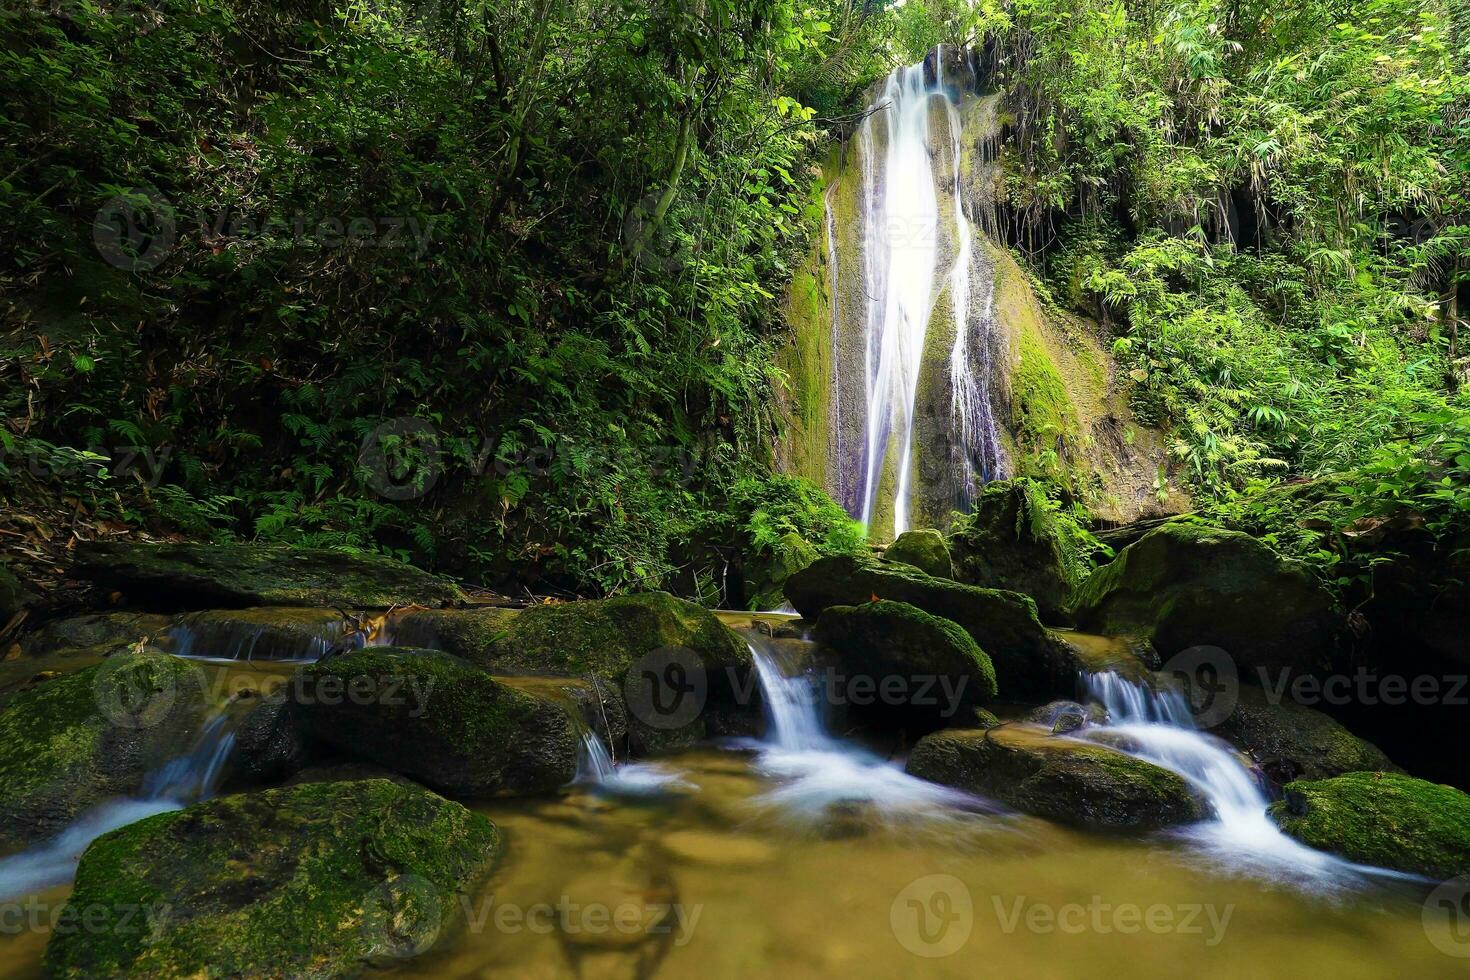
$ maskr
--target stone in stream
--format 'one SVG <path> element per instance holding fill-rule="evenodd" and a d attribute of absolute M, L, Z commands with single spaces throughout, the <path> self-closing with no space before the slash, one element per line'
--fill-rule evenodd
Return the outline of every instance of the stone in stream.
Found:
<path fill-rule="evenodd" d="M 0 714 L 0 843 L 15 844 L 50 837 L 73 821 L 83 810 L 109 797 L 134 795 L 142 789 L 145 776 L 191 744 L 208 711 L 207 685 L 196 664 L 160 653 L 130 653 L 49 681 L 10 699 Z"/>
<path fill-rule="evenodd" d="M 168 642 L 166 635 L 171 622 L 167 616 L 130 612 L 91 613 L 52 621 L 21 639 L 22 650 L 28 656 L 40 656 L 64 649 L 102 657 L 129 650 L 140 645 L 157 645 Z"/>
<path fill-rule="evenodd" d="M 1284 700 L 1274 702 L 1263 689 L 1241 684 L 1231 713 L 1211 728 L 1211 732 L 1226 739 L 1247 752 L 1274 782 L 1282 784 L 1298 779 L 1321 779 L 1356 771 L 1401 772 L 1377 746 L 1356 736 L 1325 713 Z"/>
<path fill-rule="evenodd" d="M 470 663 L 441 652 L 377 647 L 351 651 L 300 669 L 285 690 L 305 735 L 345 759 L 373 763 L 413 778 L 450 796 L 482 798 L 508 794 L 551 791 L 569 782 L 576 773 L 581 726 L 566 704 L 547 696 L 517 690 Z"/>
<path fill-rule="evenodd" d="M 540 605 L 510 615 L 503 611 L 465 610 L 409 614 L 393 627 L 396 636 L 428 640 L 498 674 L 596 675 L 624 692 L 629 703 L 630 738 L 636 754 L 647 754 L 685 747 L 705 737 L 709 720 L 743 713 L 758 718 L 760 711 L 748 646 L 705 608 L 660 592 L 602 599 Z M 671 689 L 682 684 L 693 692 L 687 702 L 679 698 L 680 690 L 660 688 L 666 681 Z M 686 706 L 690 711 L 662 713 L 661 708 Z"/>
<path fill-rule="evenodd" d="M 1041 725 L 1049 730 L 1051 734 L 1066 734 L 1079 730 L 1088 725 L 1103 724 L 1107 719 L 1106 710 L 1095 704 L 1085 706 L 1075 701 L 1059 700 L 1033 709 L 1026 717 L 1025 721 Z"/>
<path fill-rule="evenodd" d="M 339 610 L 286 606 L 199 611 L 179 616 L 171 622 L 166 635 L 177 655 L 251 661 L 317 660 L 350 633 L 356 626 Z M 370 641 L 376 638 L 372 631 L 379 621 L 368 616 L 361 620 L 369 629 L 353 638 L 358 641 Z"/>
<path fill-rule="evenodd" d="M 1323 780 L 1300 780 L 1286 785 L 1284 799 L 1272 804 L 1268 812 L 1282 830 L 1308 846 L 1334 853 L 1354 862 L 1442 879 L 1470 874 L 1470 796 L 1457 789 L 1394 773 L 1354 772 Z"/>
<path fill-rule="evenodd" d="M 1100 633 L 1147 636 L 1166 658 L 1195 645 L 1222 648 L 1241 669 L 1316 671 L 1330 666 L 1340 619 L 1328 594 L 1304 565 L 1276 554 L 1268 546 L 1243 533 L 1173 521 L 1154 530 L 1120 552 L 1112 562 L 1094 571 L 1078 590 L 1073 605 L 1078 625 Z"/>
<path fill-rule="evenodd" d="M 950 729 L 927 735 L 916 744 L 906 769 L 912 775 L 991 798 L 1017 810 L 1072 825 L 1109 830 L 1147 830 L 1203 819 L 1206 807 L 1183 778 L 1168 770 L 1107 747 L 1062 736 L 1054 736 L 1039 728 L 1008 723 L 985 731 Z"/>
<path fill-rule="evenodd" d="M 787 581 L 787 596 L 802 617 L 813 622 L 829 606 L 855 606 L 877 599 L 900 601 L 959 624 L 989 656 L 994 665 L 997 685 L 1008 697 L 1039 697 L 1066 696 L 1075 693 L 1078 673 L 1085 667 L 1074 652 L 1040 623 L 1034 601 L 1018 593 L 970 586 L 924 574 L 913 566 L 856 556 L 825 557 Z"/>
<path fill-rule="evenodd" d="M 907 603 L 883 600 L 854 606 L 831 606 L 823 611 L 814 628 L 821 658 L 831 669 L 831 676 L 840 681 L 841 689 L 829 692 L 859 717 L 898 727 L 932 730 L 955 722 L 962 712 L 993 700 L 998 692 L 995 671 L 987 654 L 954 622 L 927 613 Z"/>
<path fill-rule="evenodd" d="M 247 712 L 235 731 L 235 742 L 226 764 L 226 782 L 234 784 L 255 785 L 280 781 L 296 774 L 309 764 L 311 757 L 297 712 L 293 709 L 285 689 L 272 692 Z"/>
<path fill-rule="evenodd" d="M 72 895 L 59 921 L 45 951 L 48 975 L 59 978 L 253 976 L 330 978 L 360 975 L 371 964 L 389 965 L 424 952 L 454 926 L 466 891 L 489 871 L 501 846 L 496 827 L 487 819 L 423 789 L 372 778 L 360 781 L 308 784 L 220 798 L 148 818 L 98 838 L 83 854 Z"/>
<path fill-rule="evenodd" d="M 903 532 L 884 550 L 883 558 L 888 561 L 909 564 L 932 576 L 951 579 L 954 571 L 949 548 L 940 532 L 933 529 L 917 529 Z"/>
<path fill-rule="evenodd" d="M 181 611 L 228 607 L 273 606 L 306 606 L 372 609 L 411 604 L 434 607 L 463 602 L 464 594 L 451 582 L 383 556 L 257 544 L 168 544 L 125 542 L 83 542 L 78 545 L 72 575 L 121 592 L 132 605 L 156 611 Z"/>
<path fill-rule="evenodd" d="M 1036 491 L 1022 481 L 995 481 L 986 485 L 973 510 L 951 533 L 949 546 L 954 563 L 954 578 L 965 584 L 1020 592 L 1034 598 L 1041 616 L 1049 622 L 1065 622 L 1067 602 L 1081 579 L 1069 542 L 1045 503 L 1032 497 Z"/>

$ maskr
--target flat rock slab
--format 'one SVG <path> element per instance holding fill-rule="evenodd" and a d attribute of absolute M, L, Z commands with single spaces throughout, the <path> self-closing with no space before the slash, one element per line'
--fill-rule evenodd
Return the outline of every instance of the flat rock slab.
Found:
<path fill-rule="evenodd" d="M 131 604 L 152 610 L 169 612 L 255 606 L 319 606 L 372 609 L 411 604 L 438 607 L 464 601 L 464 594 L 451 582 L 384 556 L 350 554 L 338 551 L 249 544 L 163 544 L 120 542 L 87 542 L 78 545 L 72 576 L 120 591 Z"/>

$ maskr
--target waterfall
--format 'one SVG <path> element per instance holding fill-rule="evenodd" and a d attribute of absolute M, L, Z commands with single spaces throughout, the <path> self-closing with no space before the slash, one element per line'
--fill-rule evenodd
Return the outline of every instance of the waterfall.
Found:
<path fill-rule="evenodd" d="M 946 84 L 947 58 L 942 45 L 928 62 L 896 69 L 887 77 L 858 133 L 863 300 L 864 414 L 860 498 L 855 513 L 877 536 L 902 534 L 919 516 L 935 524 L 950 509 L 969 510 L 978 483 L 1000 476 L 1002 462 L 989 385 L 994 318 L 994 284 L 989 263 L 978 260 L 971 218 L 964 210 L 962 89 L 973 88 L 973 68 L 962 58 L 965 86 Z M 994 96 L 980 115 L 993 130 L 978 134 L 986 147 L 994 140 Z M 835 335 L 841 291 L 834 285 L 839 263 L 832 254 Z M 954 332 L 945 349 L 932 324 L 936 319 Z M 838 248 L 828 205 L 828 253 Z M 947 386 L 947 398 L 921 398 L 921 392 Z M 834 335 L 834 369 L 840 373 L 841 350 Z M 843 385 L 834 382 L 834 419 Z M 940 311 L 939 300 L 948 292 L 948 310 Z M 844 453 L 839 424 L 837 453 Z"/>
<path fill-rule="evenodd" d="M 583 730 L 576 774 L 572 784 L 586 786 L 598 792 L 618 796 L 648 796 L 697 789 L 695 785 L 687 781 L 681 773 L 656 763 L 615 762 L 603 739 L 589 728 Z"/>
<path fill-rule="evenodd" d="M 84 849 L 99 836 L 155 814 L 172 811 L 212 796 L 218 787 L 228 755 L 234 744 L 236 719 L 223 709 L 207 721 L 189 752 L 169 760 L 146 776 L 139 797 L 109 800 L 88 809 L 51 840 L 0 860 L 0 900 L 32 893 L 70 881 Z"/>
<path fill-rule="evenodd" d="M 966 793 L 909 776 L 901 767 L 858 745 L 832 736 L 823 723 L 821 681 L 808 664 L 785 664 L 768 638 L 752 630 L 742 630 L 752 654 L 766 712 L 767 730 L 764 741 L 758 744 L 757 770 L 778 781 L 776 787 L 757 798 L 757 802 L 780 810 L 784 814 L 801 822 L 818 823 L 855 808 L 884 822 L 900 819 L 955 820 L 966 813 L 994 808 Z"/>
<path fill-rule="evenodd" d="M 1308 888 L 1333 889 L 1360 883 L 1364 875 L 1384 872 L 1348 863 L 1307 847 L 1284 834 L 1267 815 L 1268 795 L 1256 776 L 1230 744 L 1196 729 L 1187 698 L 1178 689 L 1155 690 L 1115 672 L 1082 675 L 1087 697 L 1108 709 L 1108 725 L 1082 734 L 1178 774 L 1208 802 L 1213 818 L 1176 832 L 1193 843 L 1221 870 L 1244 871 L 1266 878 L 1289 881 Z"/>

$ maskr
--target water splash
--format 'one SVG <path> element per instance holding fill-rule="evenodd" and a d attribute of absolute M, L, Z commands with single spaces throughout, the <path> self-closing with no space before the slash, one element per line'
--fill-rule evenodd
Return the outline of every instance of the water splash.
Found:
<path fill-rule="evenodd" d="M 210 797 L 217 791 L 227 758 L 234 744 L 236 719 L 223 710 L 207 721 L 189 752 L 169 760 L 145 777 L 142 792 L 138 798 L 107 800 L 87 810 L 51 840 L 0 860 L 0 901 L 69 883 L 86 846 L 102 835 L 158 813 L 169 812 Z"/>
<path fill-rule="evenodd" d="M 758 803 L 780 809 L 784 814 L 806 823 L 819 823 L 844 810 L 855 810 L 885 822 L 918 818 L 952 820 L 993 807 L 971 795 L 908 775 L 902 768 L 857 745 L 835 738 L 827 732 L 822 715 L 822 699 L 817 679 L 800 665 L 782 666 L 780 655 L 761 634 L 744 630 L 753 657 L 767 717 L 767 736 L 759 746 L 754 768 L 780 783 L 756 799 Z"/>
<path fill-rule="evenodd" d="M 589 729 L 583 732 L 577 772 L 572 784 L 591 787 L 597 792 L 618 796 L 652 796 L 696 790 L 697 786 L 686 779 L 682 773 L 656 763 L 616 762 L 599 735 Z"/>
<path fill-rule="evenodd" d="M 1082 675 L 1088 697 L 1108 709 L 1110 720 L 1106 726 L 1084 734 L 1180 775 L 1208 802 L 1213 818 L 1175 831 L 1174 835 L 1191 843 L 1219 872 L 1242 873 L 1315 891 L 1331 892 L 1360 887 L 1372 876 L 1400 877 L 1389 872 L 1350 863 L 1301 844 L 1281 831 L 1267 814 L 1268 796 L 1261 782 L 1236 750 L 1223 740 L 1197 730 L 1186 696 L 1177 689 L 1156 690 L 1114 672 Z"/>

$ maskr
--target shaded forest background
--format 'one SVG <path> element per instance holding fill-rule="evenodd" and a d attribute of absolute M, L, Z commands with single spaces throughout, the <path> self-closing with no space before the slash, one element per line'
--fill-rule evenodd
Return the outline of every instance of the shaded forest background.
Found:
<path fill-rule="evenodd" d="M 1097 2 L 661 2 L 363 3 L 170 0 L 156 4 L 6 1 L 0 55 L 0 450 L 7 542 L 43 565 L 71 539 L 120 534 L 258 539 L 386 552 L 488 585 L 599 594 L 662 586 L 721 602 L 732 574 L 754 580 L 806 549 L 859 548 L 862 534 L 816 487 L 771 472 L 783 327 L 778 300 L 820 217 L 820 160 L 859 120 L 869 84 L 940 42 L 976 46 L 1007 101 L 1005 228 L 1047 302 L 1096 317 L 1110 329 L 1140 418 L 1165 426 L 1202 509 L 1311 561 L 1330 582 L 1362 582 L 1407 532 L 1439 549 L 1470 544 L 1470 337 L 1470 10 L 1441 0 Z M 1059 512 L 1087 526 L 1060 488 L 1043 488 Z"/>

